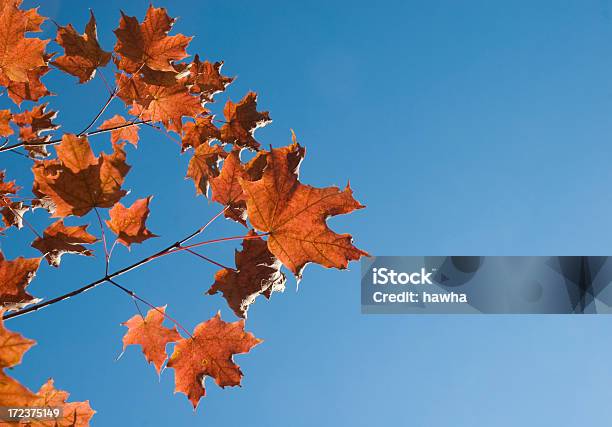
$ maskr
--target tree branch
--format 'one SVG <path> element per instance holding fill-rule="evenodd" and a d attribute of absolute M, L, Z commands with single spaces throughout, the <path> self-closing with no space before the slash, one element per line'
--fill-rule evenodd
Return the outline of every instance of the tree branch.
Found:
<path fill-rule="evenodd" d="M 13 150 L 17 148 L 29 146 L 41 146 L 54 145 L 59 143 L 63 140 L 61 138 L 48 141 L 41 141 L 29 143 L 25 142 L 25 141 L 7 146 L 7 145 L 0 147 L 0 152 L 4 152 Z M 151 122 L 151 120 L 142 120 L 140 121 L 132 122 L 103 129 L 100 129 L 86 133 L 82 135 L 87 137 L 109 132 L 120 129 L 128 127 L 135 126 L 142 124 L 146 124 Z"/>
<path fill-rule="evenodd" d="M 227 210 L 227 206 L 203 226 L 199 228 L 184 238 L 151 255 L 123 268 L 96 280 L 82 287 L 68 293 L 40 303 L 22 309 L 17 311 L 5 314 L 2 318 L 5 320 L 21 316 L 31 312 L 37 311 L 45 307 L 70 298 L 70 297 L 75 296 L 94 288 L 114 278 L 118 277 L 166 254 L 172 252 L 176 249 L 181 248 L 183 244 L 200 234 L 216 219 L 222 215 Z"/>

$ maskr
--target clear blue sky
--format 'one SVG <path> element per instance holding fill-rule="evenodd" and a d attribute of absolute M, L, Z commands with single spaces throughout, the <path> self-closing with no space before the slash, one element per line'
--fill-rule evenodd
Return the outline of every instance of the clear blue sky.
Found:
<path fill-rule="evenodd" d="M 608 0 L 490 2 L 486 1 L 201 1 L 155 1 L 180 18 L 176 30 L 195 37 L 189 50 L 211 60 L 226 60 L 226 73 L 239 76 L 229 93 L 234 101 L 251 89 L 260 93 L 260 106 L 270 111 L 275 123 L 257 133 L 264 144 L 285 145 L 292 127 L 309 152 L 302 166 L 302 180 L 313 185 L 345 184 L 348 179 L 366 210 L 330 221 L 336 230 L 354 233 L 357 245 L 375 255 L 610 255 L 612 251 L 612 6 Z M 118 324 L 135 314 L 131 300 L 114 288 L 104 287 L 6 324 L 39 342 L 13 374 L 34 389 L 51 376 L 76 399 L 89 399 L 97 411 L 93 426 L 397 426 L 608 426 L 612 410 L 610 406 L 612 318 L 604 316 L 361 316 L 358 263 L 345 273 L 308 266 L 298 292 L 291 281 L 286 292 L 252 306 L 246 328 L 266 341 L 249 354 L 236 357 L 245 374 L 242 388 L 221 390 L 208 379 L 208 395 L 194 414 L 184 395 L 173 395 L 173 371 L 167 370 L 159 379 L 135 346 L 116 362 L 124 329 Z M 134 167 L 125 185 L 132 190 L 127 202 L 154 193 L 150 229 L 161 236 L 129 252 L 119 247 L 113 265 L 122 266 L 198 227 L 219 209 L 194 193 L 191 182 L 183 180 L 187 161 L 172 143 L 155 132 L 143 132 L 139 149 L 127 155 Z M 225 319 L 234 319 L 221 297 L 204 297 L 215 269 L 183 254 L 163 260 L 123 277 L 122 282 L 192 327 L 221 309 Z M 86 4 L 96 12 L 102 44 L 111 49 L 120 9 L 142 18 L 149 1 L 84 1 L 46 0 L 40 10 L 61 24 L 72 23 L 81 31 L 88 17 Z M 74 85 L 75 79 L 52 72 L 47 81 L 61 95 L 52 99 L 65 130 L 76 130 L 96 112 L 106 95 L 99 79 L 84 86 Z M 49 299 L 99 276 L 102 260 L 66 256 L 62 270 L 43 268 L 31 287 L 31 292 Z M 15 156 L 2 156 L 0 165 L 21 180 L 29 179 L 28 163 Z M 9 258 L 35 252 L 11 236 L 0 243 Z M 210 238 L 233 234 L 241 229 L 225 220 L 209 231 Z M 206 253 L 229 263 L 232 244 L 208 248 Z M 96 147 L 108 148 L 107 136 L 96 138 Z M 43 213 L 37 212 L 34 222 L 42 227 Z M 122 110 L 119 101 L 110 113 Z"/>

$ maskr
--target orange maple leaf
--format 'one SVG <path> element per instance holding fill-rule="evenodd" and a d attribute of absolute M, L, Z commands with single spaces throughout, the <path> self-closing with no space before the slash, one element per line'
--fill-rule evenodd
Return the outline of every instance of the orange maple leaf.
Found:
<path fill-rule="evenodd" d="M 23 406 L 27 406 L 49 408 L 61 408 L 61 417 L 44 420 L 40 420 L 36 425 L 43 427 L 88 427 L 91 419 L 96 412 L 91 407 L 89 401 L 77 402 L 67 402 L 70 393 L 54 388 L 54 380 L 50 379 L 44 384 L 43 384 L 37 393 L 35 399 Z"/>
<path fill-rule="evenodd" d="M 29 152 L 31 157 L 47 157 L 49 154 L 44 143 L 50 141 L 51 135 L 45 133 L 58 129 L 60 126 L 52 122 L 57 116 L 58 112 L 53 110 L 46 111 L 48 103 L 35 105 L 32 109 L 14 115 L 13 120 L 19 127 L 19 139 L 25 143 L 25 147 Z"/>
<path fill-rule="evenodd" d="M 254 228 L 268 234 L 268 248 L 288 268 L 297 276 L 301 278 L 301 271 L 308 262 L 314 262 L 323 266 L 344 269 L 350 260 L 357 260 L 362 256 L 367 256 L 367 252 L 357 249 L 352 243 L 352 237 L 348 234 L 336 234 L 326 225 L 326 219 L 331 216 L 348 213 L 364 207 L 353 198 L 349 185 L 343 191 L 336 187 L 318 188 L 300 183 L 298 179 L 299 166 L 304 156 L 305 150 L 293 138 L 295 143 L 285 147 L 271 150 L 267 157 L 267 164 L 261 179 L 254 181 L 241 179 L 241 184 L 247 196 L 247 208 L 248 216 Z"/>
<path fill-rule="evenodd" d="M 49 264 L 55 267 L 59 267 L 62 255 L 67 253 L 88 256 L 94 255 L 92 251 L 83 246 L 83 244 L 92 244 L 98 241 L 96 237 L 87 232 L 87 225 L 75 226 L 65 226 L 64 220 L 58 220 L 45 229 L 42 236 L 35 239 L 31 246 L 40 251 L 46 259 Z"/>
<path fill-rule="evenodd" d="M 19 229 L 23 228 L 23 215 L 31 208 L 22 202 L 12 202 L 7 199 L 0 198 L 0 207 L 2 207 L 0 214 L 4 223 L 7 228 L 13 226 Z M 2 231 L 1 227 L 0 231 Z"/>
<path fill-rule="evenodd" d="M 0 308 L 0 407 L 22 407 L 61 408 L 61 415 L 56 418 L 41 418 L 33 419 L 23 425 L 46 427 L 87 427 L 91 418 L 95 413 L 91 408 L 88 401 L 82 402 L 66 402 L 69 396 L 67 392 L 55 389 L 52 378 L 50 379 L 40 388 L 38 392 L 34 393 L 4 372 L 4 368 L 11 368 L 21 363 L 23 356 L 36 342 L 26 338 L 17 333 L 5 329 L 1 318 L 4 310 Z M 12 425 L 17 423 L 7 423 Z"/>
<path fill-rule="evenodd" d="M 65 27 L 58 27 L 56 42 L 64 48 L 65 54 L 56 59 L 53 64 L 67 73 L 79 78 L 79 83 L 85 83 L 93 78 L 97 68 L 105 66 L 111 60 L 111 53 L 101 49 L 97 37 L 97 30 L 96 21 L 93 12 L 90 10 L 90 18 L 85 28 L 85 33 L 81 36 L 70 23 Z"/>
<path fill-rule="evenodd" d="M 35 276 L 40 264 L 41 258 L 35 258 L 27 259 L 23 257 L 19 257 L 11 261 L 5 259 L 0 251 L 0 307 L 4 307 L 9 310 L 15 310 L 39 301 L 26 292 L 26 288 Z"/>
<path fill-rule="evenodd" d="M 246 210 L 246 196 L 240 183 L 240 179 L 255 180 L 260 179 L 266 164 L 266 153 L 261 151 L 245 165 L 241 164 L 239 150 L 233 150 L 227 157 L 224 162 L 219 175 L 211 178 L 210 183 L 212 190 L 212 200 L 220 203 L 228 207 L 224 214 L 226 218 L 234 220 L 246 226 L 247 213 Z"/>
<path fill-rule="evenodd" d="M 127 16 L 123 12 L 118 28 L 114 30 L 117 37 L 117 42 L 115 46 L 115 52 L 121 56 L 118 67 L 129 73 L 134 73 L 146 66 L 152 70 L 174 72 L 173 62 L 187 57 L 186 49 L 192 37 L 187 37 L 181 34 L 170 36 L 168 34 L 176 20 L 169 17 L 165 8 L 156 8 L 149 6 L 144 20 L 141 25 L 136 17 Z"/>
<path fill-rule="evenodd" d="M 231 143 L 241 147 L 245 147 L 251 149 L 258 149 L 260 145 L 253 137 L 255 130 L 272 122 L 268 112 L 257 112 L 257 94 L 253 92 L 249 92 L 240 102 L 234 103 L 229 99 L 224 108 L 224 115 L 227 122 L 221 127 L 221 140 L 225 143 Z"/>
<path fill-rule="evenodd" d="M 163 123 L 167 129 L 181 133 L 182 127 L 182 117 L 194 117 L 206 111 L 200 102 L 199 97 L 191 95 L 186 86 L 180 83 L 168 86 L 149 84 L 140 76 L 129 78 L 124 74 L 117 74 L 117 87 L 120 88 L 118 95 L 127 105 L 132 107 L 129 113 L 143 120 L 149 120 Z"/>
<path fill-rule="evenodd" d="M 246 353 L 263 341 L 256 338 L 250 333 L 244 331 L 244 320 L 229 323 L 222 320 L 219 313 L 214 317 L 196 326 L 192 337 L 184 338 L 178 341 L 166 366 L 175 369 L 175 391 L 185 393 L 195 409 L 199 401 L 205 394 L 203 383 L 204 376 L 212 377 L 220 387 L 240 385 L 241 379 L 243 375 L 238 365 L 233 362 L 233 354 Z"/>
<path fill-rule="evenodd" d="M 227 86 L 233 82 L 234 78 L 221 75 L 221 69 L 223 65 L 223 61 L 212 63 L 208 61 L 200 62 L 199 55 L 195 55 L 194 59 L 189 68 L 189 75 L 185 78 L 190 87 L 190 92 L 199 94 L 203 102 L 213 102 L 214 95 L 224 91 Z"/>
<path fill-rule="evenodd" d="M 5 180 L 5 171 L 0 171 L 0 197 L 6 196 L 10 194 L 16 194 L 17 192 L 20 188 L 16 185 L 15 181 L 11 181 L 7 182 Z"/>
<path fill-rule="evenodd" d="M 7 228 L 13 226 L 21 228 L 22 223 L 22 219 L 20 215 L 26 212 L 27 208 L 23 209 L 23 202 L 13 202 L 11 197 L 15 195 L 20 188 L 16 186 L 15 181 L 5 182 L 5 172 L 0 170 L 0 206 L 1 208 L 0 213 Z M 0 232 L 4 231 L 6 228 L 0 228 Z"/>
<path fill-rule="evenodd" d="M 123 140 L 128 142 L 135 146 L 137 146 L 139 140 L 138 129 L 139 131 L 138 125 L 133 125 L 111 130 L 111 142 L 115 143 Z M 103 122 L 98 129 L 102 130 L 115 128 L 119 126 L 131 124 L 124 118 L 118 114 Z"/>
<path fill-rule="evenodd" d="M 220 131 L 213 123 L 214 116 L 207 116 L 203 117 L 197 117 L 194 122 L 188 122 L 183 125 L 182 146 L 182 151 L 184 151 L 191 147 L 196 148 L 203 144 L 209 144 L 214 140 L 220 138 Z"/>
<path fill-rule="evenodd" d="M 34 10 L 24 11 L 19 8 L 21 0 L 4 0 L 0 5 L 0 84 L 7 86 L 12 82 L 29 82 L 28 71 L 46 65 L 44 53 L 48 40 L 43 40 L 36 38 L 26 38 L 24 33 L 32 31 L 39 31 L 43 18 Z"/>
<path fill-rule="evenodd" d="M 62 414 L 56 418 L 52 417 L 34 419 L 30 422 L 23 425 L 30 427 L 38 426 L 43 427 L 88 427 L 89 423 L 95 412 L 90 406 L 89 401 L 79 402 L 67 402 L 69 394 L 64 391 L 55 389 L 53 380 L 49 379 L 35 394 L 15 380 L 4 373 L 0 371 L 0 406 L 7 407 L 19 407 L 46 408 L 50 409 L 59 408 Z"/>
<path fill-rule="evenodd" d="M 128 330 L 123 338 L 123 352 L 128 345 L 141 345 L 144 356 L 149 363 L 153 363 L 158 374 L 160 373 L 162 365 L 167 359 L 166 347 L 167 343 L 176 342 L 182 338 L 175 327 L 171 328 L 163 327 L 164 316 L 166 305 L 149 310 L 145 318 L 139 314 L 134 316 L 121 325 L 127 326 Z"/>
<path fill-rule="evenodd" d="M 4 310 L 0 308 L 0 368 L 8 368 L 13 367 L 21 363 L 24 353 L 28 351 L 36 342 L 34 340 L 28 339 L 17 333 L 6 329 L 3 324 L 2 315 L 4 314 Z"/>
<path fill-rule="evenodd" d="M 109 155 L 103 153 L 97 159 L 94 155 L 86 137 L 79 137 L 73 134 L 65 134 L 56 149 L 59 159 L 36 161 L 32 169 L 35 178 L 33 192 L 38 196 L 48 196 L 55 205 L 54 217 L 64 217 L 70 215 L 83 216 L 96 207 L 106 208 L 111 207 L 127 193 L 120 188 L 131 167 L 125 162 L 126 157 L 123 145 L 113 144 L 114 152 Z"/>
<path fill-rule="evenodd" d="M 150 212 L 149 205 L 152 196 L 143 199 L 139 199 L 133 203 L 131 207 L 127 208 L 119 202 L 115 204 L 109 213 L 111 218 L 106 223 L 110 229 L 118 236 L 117 241 L 129 248 L 132 243 L 140 243 L 150 238 L 157 236 L 147 229 L 145 223 Z"/>
<path fill-rule="evenodd" d="M 30 70 L 28 70 L 27 75 L 28 80 L 24 82 L 15 82 L 11 81 L 7 86 L 8 95 L 18 107 L 24 101 L 32 101 L 37 102 L 43 97 L 53 95 L 42 82 L 41 77 L 48 73 L 50 69 L 47 65 Z"/>
<path fill-rule="evenodd" d="M 217 145 L 201 144 L 194 150 L 194 154 L 189 163 L 186 178 L 191 178 L 194 182 L 197 194 L 201 194 L 207 197 L 209 184 L 209 179 L 219 174 L 218 164 L 221 159 L 227 155 L 223 148 Z"/>
<path fill-rule="evenodd" d="M 235 252 L 236 269 L 225 268 L 218 271 L 215 276 L 215 281 L 207 293 L 211 296 L 221 291 L 229 306 L 238 317 L 246 318 L 249 306 L 255 301 L 256 297 L 263 294 L 268 299 L 274 291 L 284 291 L 286 279 L 285 275 L 280 272 L 281 262 L 268 250 L 267 243 L 261 238 L 243 240 L 243 250 Z M 256 235 L 255 231 L 250 231 L 248 236 Z"/>
<path fill-rule="evenodd" d="M 12 118 L 12 114 L 10 109 L 6 109 L 4 110 L 0 110 L 0 136 L 5 137 L 12 135 L 14 132 L 10 126 L 10 122 Z"/>

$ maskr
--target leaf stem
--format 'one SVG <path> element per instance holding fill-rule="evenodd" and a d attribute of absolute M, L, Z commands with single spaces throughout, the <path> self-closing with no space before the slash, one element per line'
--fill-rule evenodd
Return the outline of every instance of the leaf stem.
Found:
<path fill-rule="evenodd" d="M 99 213 L 99 211 L 96 206 L 94 209 L 97 217 L 100 228 L 101 235 L 104 249 L 105 257 L 105 275 L 108 275 L 110 256 L 107 244 L 106 233 L 105 235 L 104 226 L 101 217 Z"/>
<path fill-rule="evenodd" d="M 182 330 L 189 336 L 192 338 L 194 338 L 192 334 L 177 321 L 144 299 L 140 297 L 133 291 L 124 287 L 111 279 L 107 279 L 107 281 L 128 294 L 134 299 L 142 302 L 151 308 L 155 310 L 164 316 L 164 317 L 172 322 Z M 138 307 L 139 314 L 144 318 Z"/>
<path fill-rule="evenodd" d="M 231 270 L 235 272 L 237 271 L 236 269 L 229 267 L 226 266 L 209 258 L 190 249 L 184 249 L 188 252 L 202 259 L 219 267 L 224 269 Z"/>

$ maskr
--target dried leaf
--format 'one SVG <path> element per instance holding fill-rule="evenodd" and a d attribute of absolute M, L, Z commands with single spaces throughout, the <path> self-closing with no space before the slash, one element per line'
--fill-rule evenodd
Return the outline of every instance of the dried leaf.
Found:
<path fill-rule="evenodd" d="M 221 140 L 225 143 L 231 143 L 241 147 L 257 150 L 260 145 L 253 137 L 255 130 L 272 122 L 268 112 L 257 112 L 257 94 L 253 92 L 249 92 L 240 102 L 236 103 L 228 100 L 224 109 L 224 115 L 227 123 L 222 126 L 221 131 Z"/>
<path fill-rule="evenodd" d="M 121 141 L 126 141 L 137 147 L 139 139 L 138 130 L 139 130 L 138 125 L 129 125 L 131 126 L 122 127 L 111 131 L 111 142 L 115 143 Z M 107 129 L 112 129 L 121 126 L 131 124 L 127 120 L 120 115 L 117 114 L 110 119 L 104 121 L 98 129 L 102 130 Z"/>
<path fill-rule="evenodd" d="M 120 203 L 116 203 L 110 211 L 110 220 L 105 222 L 109 228 L 118 236 L 117 241 L 129 248 L 132 243 L 141 243 L 146 240 L 153 237 L 158 237 L 146 228 L 146 221 L 150 212 L 149 205 L 152 195 L 144 199 L 139 199 L 133 203 L 131 207 L 127 208 Z"/>
<path fill-rule="evenodd" d="M 69 74 L 79 78 L 79 83 L 85 83 L 93 78 L 97 68 L 105 66 L 111 60 L 111 54 L 101 49 L 97 37 L 97 30 L 96 21 L 92 11 L 90 11 L 90 19 L 85 29 L 85 33 L 81 36 L 70 24 L 65 27 L 58 27 L 56 42 L 64 48 L 65 54 L 59 57 L 54 63 L 55 66 Z"/>
<path fill-rule="evenodd" d="M 54 217 L 65 217 L 69 215 L 83 216 L 95 207 L 106 208 L 111 207 L 127 193 L 120 188 L 130 168 L 125 161 L 126 155 L 122 145 L 113 144 L 114 151 L 111 155 L 103 154 L 96 158 L 93 153 L 86 137 L 78 137 L 73 134 L 65 134 L 57 147 L 58 159 L 41 161 L 37 161 L 32 168 L 35 179 L 33 191 L 39 198 L 43 195 L 51 198 L 55 206 Z"/>
<path fill-rule="evenodd" d="M 29 82 L 28 71 L 47 65 L 45 60 L 44 53 L 48 40 L 43 40 L 36 38 L 25 38 L 25 32 L 40 30 L 40 15 L 19 9 L 20 1 L 6 0 L 0 3 L 0 84 L 7 86 L 12 82 Z"/>
<path fill-rule="evenodd" d="M 348 213 L 364 207 L 353 198 L 349 185 L 343 191 L 336 187 L 318 188 L 302 184 L 298 180 L 299 165 L 304 155 L 304 149 L 294 140 L 294 144 L 278 149 L 272 149 L 267 156 L 267 165 L 260 180 L 252 181 L 241 179 L 241 184 L 247 196 L 247 208 L 248 216 L 254 228 L 268 234 L 268 246 L 271 252 L 280 259 L 283 264 L 299 277 L 304 266 L 310 261 L 324 266 L 345 269 L 350 260 L 357 260 L 362 256 L 367 256 L 367 253 L 356 248 L 352 243 L 352 237 L 348 234 L 336 234 L 326 225 L 326 219 L 331 216 Z"/>
<path fill-rule="evenodd" d="M 123 12 L 118 28 L 114 31 L 117 37 L 115 52 L 121 56 L 119 68 L 129 73 L 134 73 L 141 69 L 145 66 L 153 70 L 164 71 L 174 71 L 173 62 L 187 57 L 186 48 L 192 38 L 181 35 L 167 36 L 176 20 L 169 17 L 165 8 L 155 8 L 151 6 L 147 10 L 146 17 L 141 25 L 135 17 L 126 16 Z"/>
<path fill-rule="evenodd" d="M 235 251 L 236 270 L 225 268 L 218 271 L 215 276 L 215 282 L 207 293 L 211 296 L 221 291 L 229 306 L 238 317 L 246 318 L 249 306 L 255 301 L 256 297 L 262 294 L 268 299 L 272 292 L 284 290 L 286 279 L 285 275 L 280 272 L 281 262 L 268 250 L 267 243 L 261 238 L 242 240 L 243 251 Z M 251 231 L 247 236 L 255 236 L 255 232 Z"/>
<path fill-rule="evenodd" d="M 235 78 L 221 75 L 221 69 L 224 62 L 218 62 L 212 63 L 208 61 L 201 62 L 197 54 L 189 68 L 189 74 L 186 80 L 190 86 L 190 92 L 200 94 L 202 102 L 213 102 L 214 95 L 225 90 L 225 89 Z"/>
<path fill-rule="evenodd" d="M 8 137 L 14 133 L 13 129 L 10 127 L 10 123 L 12 116 L 11 110 L 6 109 L 4 110 L 0 110 L 0 136 L 4 137 Z"/>
<path fill-rule="evenodd" d="M 190 94 L 187 88 L 182 84 L 178 83 L 172 86 L 164 86 L 148 84 L 139 76 L 129 78 L 124 74 L 117 74 L 117 85 L 120 89 L 118 96 L 132 109 L 128 113 L 142 120 L 150 120 L 154 122 L 161 122 L 169 130 L 181 133 L 182 127 L 182 117 L 194 117 L 206 111 L 200 102 L 199 98 Z"/>
<path fill-rule="evenodd" d="M 4 327 L 2 317 L 4 310 L 0 309 L 0 368 L 8 368 L 13 367 L 21 363 L 23 355 L 26 352 L 35 344 L 34 340 L 27 339 L 18 333 L 10 331 Z"/>
<path fill-rule="evenodd" d="M 92 256 L 93 252 L 82 245 L 85 244 L 92 244 L 98 241 L 96 237 L 87 232 L 87 225 L 75 226 L 65 226 L 64 220 L 58 220 L 45 229 L 43 236 L 35 239 L 31 246 L 40 251 L 46 259 L 49 264 L 55 267 L 59 267 L 62 255 L 67 254 L 78 254 L 86 256 Z"/>
<path fill-rule="evenodd" d="M 27 293 L 26 288 L 33 279 L 39 267 L 41 258 L 34 258 L 28 259 L 19 257 L 11 261 L 5 259 L 0 251 L 0 307 L 4 307 L 8 310 L 15 310 L 36 302 L 40 301 Z"/>
<path fill-rule="evenodd" d="M 196 148 L 203 144 L 209 145 L 214 140 L 220 138 L 220 131 L 213 123 L 214 116 L 197 117 L 195 122 L 188 122 L 183 126 L 182 149 L 184 151 L 191 147 Z"/>
<path fill-rule="evenodd" d="M 187 174 L 187 178 L 191 178 L 194 182 L 197 194 L 203 194 L 206 198 L 208 193 L 209 179 L 212 177 L 217 176 L 219 172 L 218 167 L 218 162 L 228 154 L 220 146 L 216 145 L 202 144 L 196 148 L 188 166 Z"/>
<path fill-rule="evenodd" d="M 41 387 L 39 391 L 35 394 L 15 380 L 3 373 L 0 373 L 0 406 L 8 407 L 59 408 L 61 409 L 61 417 L 55 418 L 42 418 L 34 419 L 29 423 L 22 425 L 30 427 L 88 427 L 91 419 L 95 412 L 90 406 L 89 401 L 79 402 L 66 402 L 69 395 L 67 392 L 55 389 L 54 384 L 51 378 Z"/>
<path fill-rule="evenodd" d="M 122 325 L 126 326 L 128 330 L 123 338 L 123 352 L 128 345 L 141 345 L 144 356 L 149 363 L 153 363 L 159 375 L 162 366 L 167 358 L 166 347 L 167 343 L 176 342 L 182 338 L 175 327 L 171 328 L 163 327 L 164 316 L 166 305 L 149 310 L 145 319 L 140 315 L 135 315 Z"/>
<path fill-rule="evenodd" d="M 15 227 L 20 230 L 23 226 L 23 215 L 30 209 L 22 202 L 11 202 L 6 199 L 0 198 L 0 207 L 2 207 L 0 214 L 4 223 L 6 227 Z"/>
<path fill-rule="evenodd" d="M 233 362 L 233 354 L 247 353 L 253 347 L 262 342 L 250 333 L 244 331 L 244 320 L 231 323 L 223 322 L 219 313 L 211 319 L 196 326 L 192 337 L 185 338 L 178 341 L 168 362 L 167 367 L 175 369 L 175 391 L 185 393 L 195 409 L 199 401 L 205 394 L 203 383 L 204 376 L 212 376 L 220 387 L 240 385 L 241 379 L 243 375 L 238 365 Z"/>
<path fill-rule="evenodd" d="M 44 133 L 58 129 L 60 126 L 52 122 L 57 117 L 58 111 L 46 110 L 48 103 L 35 105 L 31 110 L 27 110 L 19 114 L 15 114 L 13 120 L 19 127 L 19 139 L 25 143 L 25 147 L 29 152 L 31 157 L 39 157 L 43 158 L 49 155 L 45 145 L 42 144 L 52 140 L 50 135 Z"/>
<path fill-rule="evenodd" d="M 9 97 L 19 106 L 24 101 L 32 101 L 36 102 L 46 96 L 53 95 L 42 82 L 41 77 L 48 73 L 50 69 L 48 66 L 43 66 L 32 69 L 27 72 L 27 81 L 23 82 L 10 82 L 7 87 Z"/>

